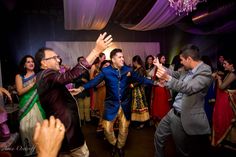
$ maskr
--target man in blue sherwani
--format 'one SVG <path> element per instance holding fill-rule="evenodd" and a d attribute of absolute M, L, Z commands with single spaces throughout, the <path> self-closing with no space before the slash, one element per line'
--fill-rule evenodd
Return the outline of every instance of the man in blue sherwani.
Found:
<path fill-rule="evenodd" d="M 111 145 L 113 146 L 111 156 L 115 156 L 117 150 L 120 157 L 124 157 L 124 152 L 123 148 L 125 144 L 127 138 L 128 132 L 128 128 L 130 123 L 131 109 L 132 93 L 129 87 L 130 83 L 134 80 L 140 83 L 146 84 L 153 85 L 153 81 L 140 76 L 139 74 L 133 71 L 131 67 L 124 65 L 124 57 L 121 49 L 115 49 L 111 51 L 110 56 L 112 63 L 112 65 L 102 69 L 100 73 L 92 80 L 87 83 L 82 87 L 77 88 L 71 90 L 72 94 L 77 94 L 77 93 L 89 88 L 96 87 L 100 82 L 104 80 L 106 85 L 106 98 L 104 104 L 104 112 L 103 119 L 104 132 L 106 137 Z M 119 120 L 119 134 L 116 139 L 113 128 L 114 122 L 117 117 Z"/>

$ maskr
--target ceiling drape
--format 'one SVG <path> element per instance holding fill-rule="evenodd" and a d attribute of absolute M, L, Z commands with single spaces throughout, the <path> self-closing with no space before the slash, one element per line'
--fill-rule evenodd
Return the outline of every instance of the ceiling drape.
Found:
<path fill-rule="evenodd" d="M 203 28 L 192 25 L 185 23 L 176 23 L 175 25 L 180 29 L 184 31 L 192 34 L 203 35 L 211 35 L 215 34 L 228 33 L 232 32 L 236 30 L 236 20 L 233 20 L 229 21 L 225 23 L 220 26 L 214 27 L 210 29 L 207 30 Z"/>
<path fill-rule="evenodd" d="M 169 6 L 169 1 L 167 0 L 157 0 L 153 7 L 152 8 L 148 13 L 137 25 L 133 26 L 122 24 L 120 25 L 123 27 L 127 29 L 141 31 L 153 30 L 158 28 L 162 28 L 173 24 L 175 23 L 185 16 L 186 15 L 177 15 L 175 11 L 172 7 Z"/>
<path fill-rule="evenodd" d="M 100 30 L 104 28 L 108 22 L 113 11 L 114 7 L 116 3 L 116 0 L 64 0 L 64 21 L 65 21 L 64 25 L 66 30 Z"/>

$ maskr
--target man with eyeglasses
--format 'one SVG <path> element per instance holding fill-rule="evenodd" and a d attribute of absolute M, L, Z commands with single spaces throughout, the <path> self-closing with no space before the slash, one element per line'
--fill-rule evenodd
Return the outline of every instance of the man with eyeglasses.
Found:
<path fill-rule="evenodd" d="M 86 58 L 83 62 L 79 63 L 74 67 L 64 73 L 59 73 L 60 65 L 59 67 L 60 58 L 53 49 L 49 48 L 43 48 L 39 49 L 35 55 L 36 62 L 40 67 L 41 71 L 37 75 L 37 87 L 39 98 L 48 119 L 52 115 L 61 120 L 61 122 L 65 125 L 66 131 L 64 139 L 62 144 L 60 156 L 89 157 L 89 152 L 81 129 L 80 118 L 78 114 L 77 103 L 73 96 L 70 93 L 64 85 L 71 82 L 77 78 L 83 73 L 85 69 L 89 68 L 90 66 L 99 54 L 112 44 L 112 39 L 111 35 L 107 36 L 107 33 L 102 33 L 97 39 L 95 47 Z"/>

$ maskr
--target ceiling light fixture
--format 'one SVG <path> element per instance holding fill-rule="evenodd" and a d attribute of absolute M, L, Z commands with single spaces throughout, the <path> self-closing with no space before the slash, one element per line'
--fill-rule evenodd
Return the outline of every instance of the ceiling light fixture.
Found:
<path fill-rule="evenodd" d="M 170 4 L 171 7 L 175 9 L 176 13 L 176 14 L 181 15 L 183 13 L 189 14 L 187 13 L 194 11 L 192 10 L 196 10 L 196 8 L 197 4 L 202 2 L 206 2 L 206 0 L 169 0 Z"/>

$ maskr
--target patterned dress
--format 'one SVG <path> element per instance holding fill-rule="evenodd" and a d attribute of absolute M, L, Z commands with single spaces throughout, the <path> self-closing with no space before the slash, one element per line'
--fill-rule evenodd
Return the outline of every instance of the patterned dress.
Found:
<path fill-rule="evenodd" d="M 40 103 L 39 100 L 37 92 L 36 85 L 34 85 L 31 89 L 20 97 L 19 107 L 20 107 L 19 113 L 20 125 L 20 135 L 22 140 L 23 148 L 24 151 L 26 156 L 34 155 L 36 152 L 35 147 L 33 143 L 33 138 L 34 128 L 37 122 L 41 122 L 45 118 L 45 114 L 43 109 L 42 108 Z M 36 75 L 31 75 L 30 77 L 26 78 L 22 76 L 21 75 L 23 82 L 23 86 L 26 87 L 34 80 L 35 76 Z"/>
<path fill-rule="evenodd" d="M 132 91 L 132 98 L 131 115 L 131 119 L 132 121 L 136 121 L 143 122 L 148 120 L 150 116 L 149 115 L 148 105 L 147 102 L 145 94 L 144 86 L 140 84 L 134 83 L 134 89 Z M 140 76 L 144 76 L 145 72 L 145 69 L 142 67 L 139 68 L 134 71 L 139 72 Z"/>

